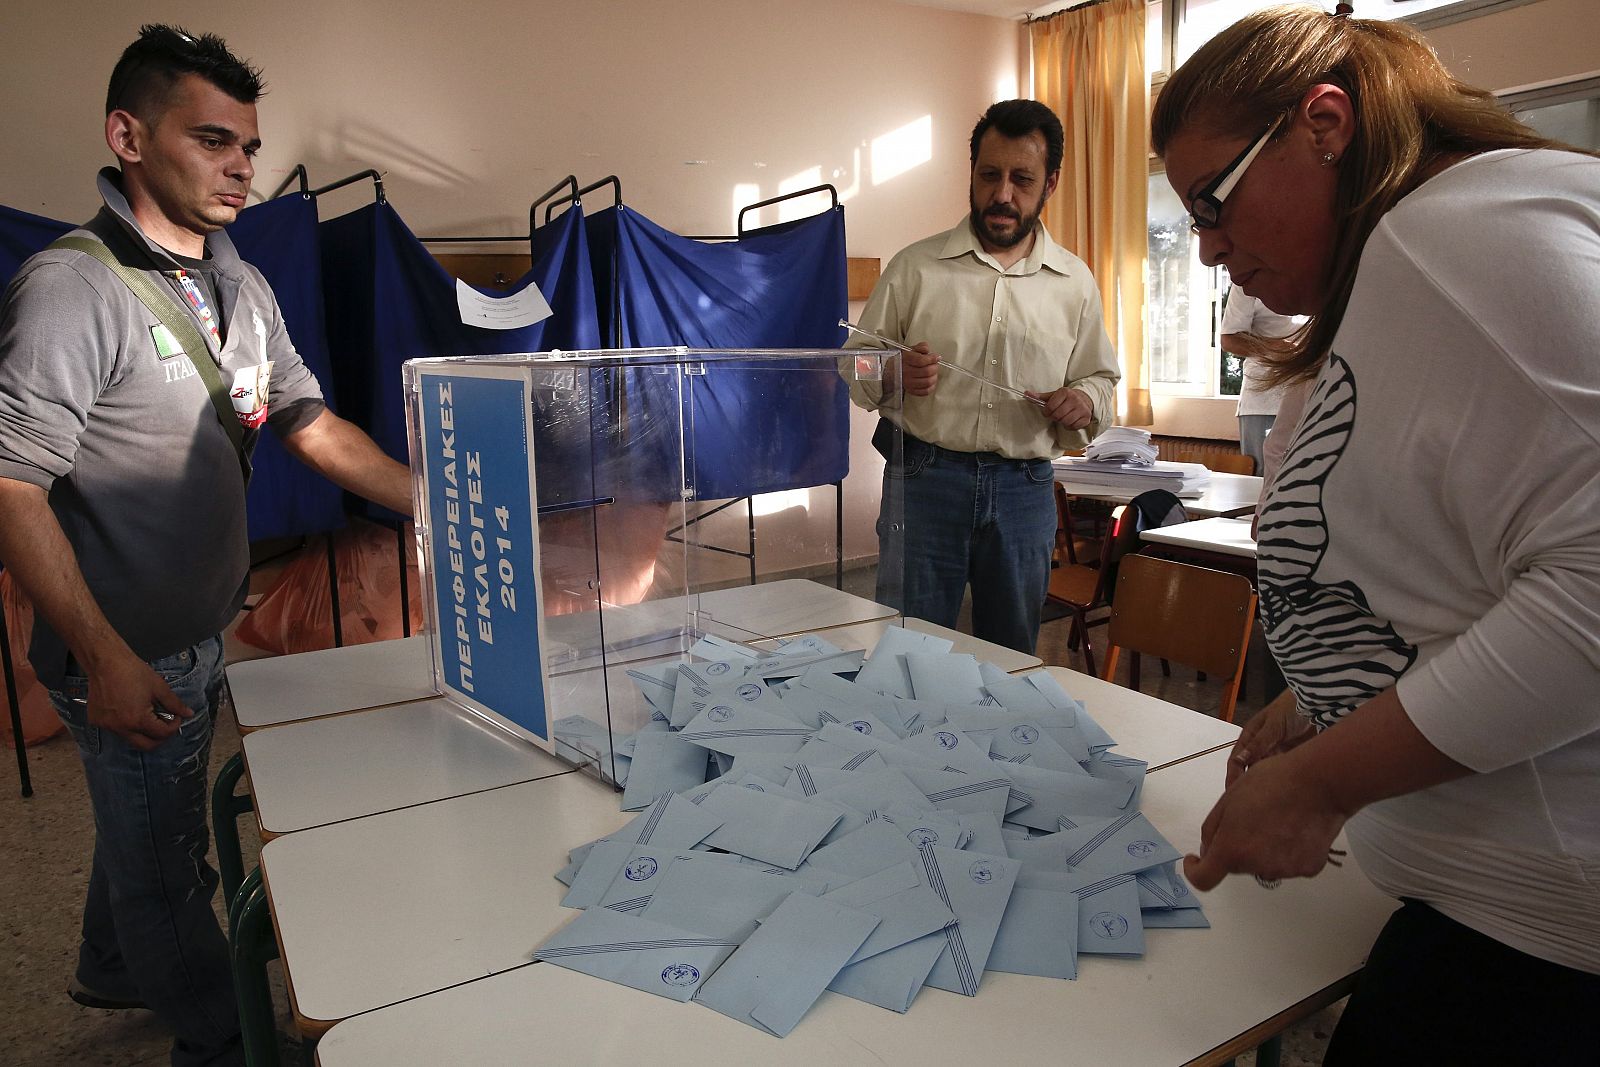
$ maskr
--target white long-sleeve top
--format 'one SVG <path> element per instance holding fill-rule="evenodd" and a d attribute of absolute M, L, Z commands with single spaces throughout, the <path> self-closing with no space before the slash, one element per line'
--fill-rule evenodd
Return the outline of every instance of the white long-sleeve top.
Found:
<path fill-rule="evenodd" d="M 1410 718 L 1433 745 L 1477 774 L 1367 807 L 1349 823 L 1349 838 L 1366 873 L 1387 893 L 1423 900 L 1450 917 L 1523 951 L 1586 971 L 1600 972 L 1600 160 L 1570 153 L 1502 151 L 1471 158 L 1434 177 L 1387 214 L 1365 246 L 1348 311 L 1262 513 L 1259 570 L 1269 639 L 1302 710 L 1324 726 L 1394 684 Z"/>

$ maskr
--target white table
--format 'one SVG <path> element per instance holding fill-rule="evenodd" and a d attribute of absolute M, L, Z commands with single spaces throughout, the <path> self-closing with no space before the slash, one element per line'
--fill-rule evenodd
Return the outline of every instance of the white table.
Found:
<path fill-rule="evenodd" d="M 567 774 L 287 834 L 265 844 L 260 861 L 296 1011 L 304 1029 L 315 1034 L 332 1021 L 525 964 L 534 948 L 575 913 L 558 905 L 565 888 L 553 878 L 574 846 L 614 831 L 633 816 L 618 811 L 618 794 L 585 774 Z M 390 1063 L 453 1061 L 403 1056 Z"/>
<path fill-rule="evenodd" d="M 1203 517 L 1214 516 L 1243 507 L 1253 508 L 1258 503 L 1263 481 L 1259 476 L 1232 474 L 1225 472 L 1212 472 L 1208 483 L 1197 498 L 1179 498 L 1189 515 Z M 1057 467 L 1056 480 L 1069 495 L 1124 504 L 1144 490 L 1140 488 L 1126 489 L 1075 480 Z"/>
<path fill-rule="evenodd" d="M 698 594 L 699 615 L 752 636 L 768 638 L 786 637 L 817 630 L 893 618 L 898 614 L 896 609 L 817 582 L 803 579 L 788 579 L 752 585 L 731 587 Z"/>
<path fill-rule="evenodd" d="M 242 745 L 260 830 L 265 838 L 326 824 L 570 772 L 570 766 L 445 700 L 438 698 L 255 730 L 244 736 Z"/>
<path fill-rule="evenodd" d="M 427 635 L 255 660 L 228 666 L 226 674 L 241 731 L 424 698 L 435 694 Z"/>
<path fill-rule="evenodd" d="M 908 618 L 902 621 L 906 629 L 950 640 L 953 644 L 952 652 L 970 654 L 981 662 L 989 662 L 1010 673 L 1040 667 L 1043 662 L 1039 657 L 1016 651 L 1007 647 L 980 640 L 970 635 L 916 618 Z M 827 630 L 819 635 L 831 643 L 848 651 L 873 648 L 888 627 L 902 625 L 899 621 L 889 619 L 840 628 Z"/>
<path fill-rule="evenodd" d="M 1268 1036 L 1261 1024 L 1285 1025 L 1339 996 L 1395 903 L 1375 891 L 1353 864 L 1267 892 L 1249 879 L 1233 878 L 1203 899 L 1212 930 L 1151 930 L 1143 959 L 1082 958 L 1077 982 L 988 973 L 976 999 L 925 989 L 904 1017 L 827 992 L 790 1036 L 780 1041 L 697 1005 L 682 1005 L 546 964 L 531 965 L 340 1022 L 317 1048 L 322 1067 L 360 1067 L 401 1063 L 496 1064 L 534 1062 L 615 1063 L 709 1062 L 945 1064 L 995 1061 L 1130 1064 L 1219 1063 Z M 1200 822 L 1221 790 L 1225 756 L 1219 752 L 1151 775 L 1144 786 L 1145 810 L 1180 850 L 1197 846 Z"/>
<path fill-rule="evenodd" d="M 1046 668 L 1069 694 L 1083 703 L 1092 718 L 1117 740 L 1115 753 L 1147 761 L 1153 771 L 1222 746 L 1232 746 L 1242 731 L 1238 726 L 1098 678 L 1057 666 Z"/>
<path fill-rule="evenodd" d="M 1251 535 L 1251 520 L 1247 518 L 1231 518 L 1213 517 L 1142 532 L 1140 536 L 1144 542 L 1177 548 L 1199 553 L 1209 553 L 1254 561 L 1257 555 L 1257 542 Z"/>

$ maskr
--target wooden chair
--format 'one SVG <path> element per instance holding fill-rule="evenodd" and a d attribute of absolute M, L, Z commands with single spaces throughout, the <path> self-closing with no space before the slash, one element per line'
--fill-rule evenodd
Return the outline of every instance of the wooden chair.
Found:
<path fill-rule="evenodd" d="M 1257 474 L 1253 457 L 1242 454 L 1214 453 L 1203 453 L 1192 451 L 1178 452 L 1177 462 L 1190 463 L 1198 463 L 1205 466 L 1210 470 L 1235 474 L 1252 475 Z"/>
<path fill-rule="evenodd" d="M 1131 555 L 1122 560 L 1118 568 L 1107 639 L 1106 665 L 1102 677 L 1113 682 L 1122 648 L 1183 663 L 1225 680 L 1218 716 L 1232 723 L 1258 598 L 1250 582 L 1242 576 L 1142 555 Z"/>
<path fill-rule="evenodd" d="M 1061 548 L 1062 530 L 1069 529 L 1070 512 L 1063 488 L 1057 483 L 1055 490 L 1060 523 L 1058 529 L 1058 559 L 1050 574 L 1046 600 L 1065 607 L 1073 619 L 1068 648 L 1076 648 L 1080 642 L 1089 674 L 1097 674 L 1088 627 L 1104 620 L 1089 621 L 1089 613 L 1110 606 L 1111 581 L 1119 560 L 1139 547 L 1136 525 L 1123 507 L 1115 508 L 1110 528 L 1100 542 L 1098 558 L 1091 562 L 1077 562 L 1068 558 Z M 1065 536 L 1069 545 L 1071 537 L 1069 532 Z"/>

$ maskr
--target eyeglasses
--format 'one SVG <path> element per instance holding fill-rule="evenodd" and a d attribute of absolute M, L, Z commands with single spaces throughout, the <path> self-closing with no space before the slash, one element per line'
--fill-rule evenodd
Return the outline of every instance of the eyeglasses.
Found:
<path fill-rule="evenodd" d="M 1250 165 L 1283 120 L 1281 114 L 1265 131 L 1211 181 L 1190 203 L 1190 232 L 1213 228 L 1218 224 L 1224 200 L 1237 185 Z"/>

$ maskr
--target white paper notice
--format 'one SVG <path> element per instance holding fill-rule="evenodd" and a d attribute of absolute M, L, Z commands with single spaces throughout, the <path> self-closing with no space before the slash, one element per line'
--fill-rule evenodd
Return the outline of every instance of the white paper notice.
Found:
<path fill-rule="evenodd" d="M 551 316 L 553 312 L 537 286 L 531 283 L 519 293 L 504 297 L 491 297 L 480 292 L 458 279 L 455 285 L 460 318 L 464 324 L 481 328 L 503 330 L 516 329 L 531 325 Z"/>

